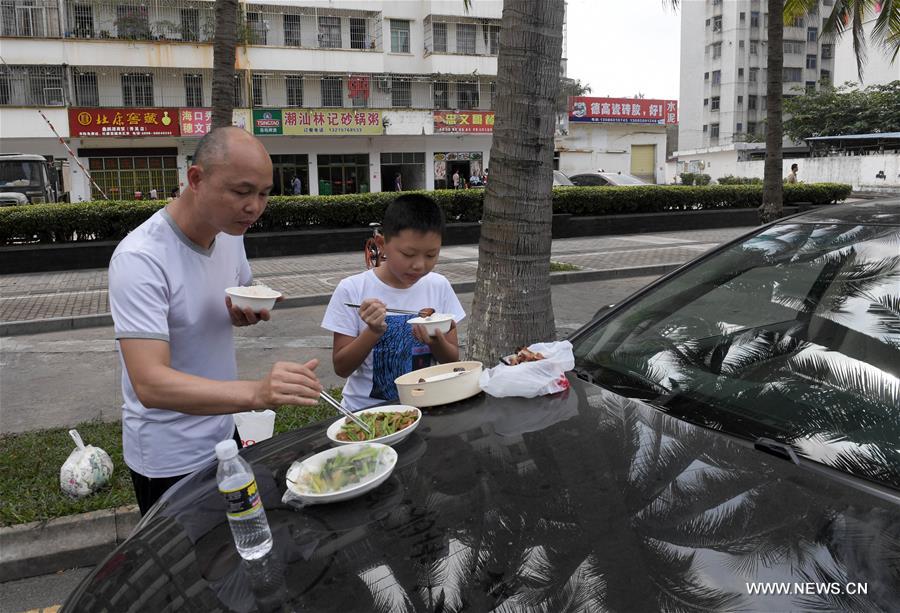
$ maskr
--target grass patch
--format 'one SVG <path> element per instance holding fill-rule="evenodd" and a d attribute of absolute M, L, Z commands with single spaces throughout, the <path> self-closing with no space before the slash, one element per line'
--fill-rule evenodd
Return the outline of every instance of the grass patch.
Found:
<path fill-rule="evenodd" d="M 573 264 L 551 261 L 550 264 L 550 272 L 563 272 L 576 271 L 580 270 L 580 267 Z"/>
<path fill-rule="evenodd" d="M 115 467 L 109 486 L 84 499 L 73 499 L 61 491 L 59 484 L 59 470 L 75 446 L 68 434 L 69 427 L 34 431 L 20 434 L 0 436 L 0 526 L 4 526 L 51 519 L 84 512 L 111 508 L 136 503 L 129 471 L 123 460 L 121 422 L 92 422 L 79 423 L 76 428 L 86 444 L 102 447 L 110 456 Z M 324 419 L 337 418 L 336 411 L 321 402 L 314 407 L 284 406 L 278 409 L 275 424 L 275 434 L 287 432 Z M 341 399 L 341 389 L 335 388 L 329 391 L 337 399 Z"/>

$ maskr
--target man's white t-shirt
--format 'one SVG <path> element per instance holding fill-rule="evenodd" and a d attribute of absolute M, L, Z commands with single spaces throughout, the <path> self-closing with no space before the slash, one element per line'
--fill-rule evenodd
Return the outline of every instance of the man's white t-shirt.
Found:
<path fill-rule="evenodd" d="M 457 323 L 464 319 L 465 313 L 448 280 L 443 276 L 433 272 L 424 276 L 410 288 L 400 289 L 389 286 L 379 280 L 373 269 L 341 280 L 326 310 L 322 327 L 330 331 L 353 337 L 359 336 L 367 327 L 360 317 L 357 309 L 345 306 L 346 303 L 359 304 L 366 299 L 379 299 L 390 308 L 414 311 L 430 307 L 441 313 L 451 313 Z M 412 326 L 406 322 L 415 316 L 388 313 L 386 320 L 388 328 L 362 364 L 347 380 L 343 390 L 343 405 L 354 412 L 398 397 L 394 379 L 403 374 L 432 365 L 434 361 L 429 347 L 415 339 L 412 334 Z"/>
<path fill-rule="evenodd" d="M 235 380 L 237 373 L 232 327 L 225 301 L 225 287 L 250 284 L 252 276 L 243 245 L 243 237 L 219 233 L 210 249 L 204 249 L 185 236 L 166 210 L 162 209 L 128 235 L 116 248 L 109 267 L 109 298 L 117 339 L 157 339 L 169 342 L 172 368 L 181 372 L 215 380 Z M 134 390 L 122 359 L 123 421 L 124 462 L 134 471 L 151 478 L 171 477 L 192 472 L 213 458 L 215 443 L 233 437 L 235 425 L 232 415 L 199 416 L 142 406 Z"/>

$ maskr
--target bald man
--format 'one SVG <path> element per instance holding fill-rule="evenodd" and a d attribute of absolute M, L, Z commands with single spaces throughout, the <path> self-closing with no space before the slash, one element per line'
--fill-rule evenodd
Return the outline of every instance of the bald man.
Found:
<path fill-rule="evenodd" d="M 224 293 L 226 287 L 251 284 L 252 274 L 244 250 L 243 235 L 265 210 L 273 176 L 271 159 L 260 141 L 240 128 L 227 127 L 211 131 L 200 140 L 182 193 L 127 236 L 116 248 L 109 267 L 109 297 L 123 369 L 123 448 L 142 515 L 178 480 L 212 460 L 216 442 L 237 436 L 232 414 L 286 404 L 314 405 L 322 388 L 314 372 L 318 361 L 276 363 L 266 377 L 253 381 L 238 381 L 232 327 L 252 325 L 271 317 L 268 311 L 255 312 L 234 307 Z"/>

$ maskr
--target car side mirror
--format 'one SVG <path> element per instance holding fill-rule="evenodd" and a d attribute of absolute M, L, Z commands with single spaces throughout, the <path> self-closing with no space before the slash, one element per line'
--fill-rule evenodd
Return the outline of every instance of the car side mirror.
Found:
<path fill-rule="evenodd" d="M 596 320 L 601 316 L 605 314 L 610 310 L 615 307 L 615 304 L 607 304 L 599 309 L 592 318 L 592 320 Z"/>

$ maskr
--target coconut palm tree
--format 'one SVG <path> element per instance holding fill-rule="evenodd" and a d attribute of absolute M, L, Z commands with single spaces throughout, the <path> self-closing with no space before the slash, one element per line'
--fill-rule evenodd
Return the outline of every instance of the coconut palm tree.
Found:
<path fill-rule="evenodd" d="M 549 279 L 552 211 L 552 165 L 557 95 L 559 88 L 565 0 L 504 0 L 498 60 L 497 97 L 491 154 L 490 180 L 485 193 L 472 321 L 469 326 L 469 357 L 492 365 L 514 347 L 556 338 Z"/>
<path fill-rule="evenodd" d="M 237 33 L 238 14 L 240 7 L 238 0 L 216 0 L 215 11 L 214 58 L 212 92 L 212 129 L 232 125 L 232 116 L 234 105 L 234 83 L 235 65 L 238 31 Z"/>

